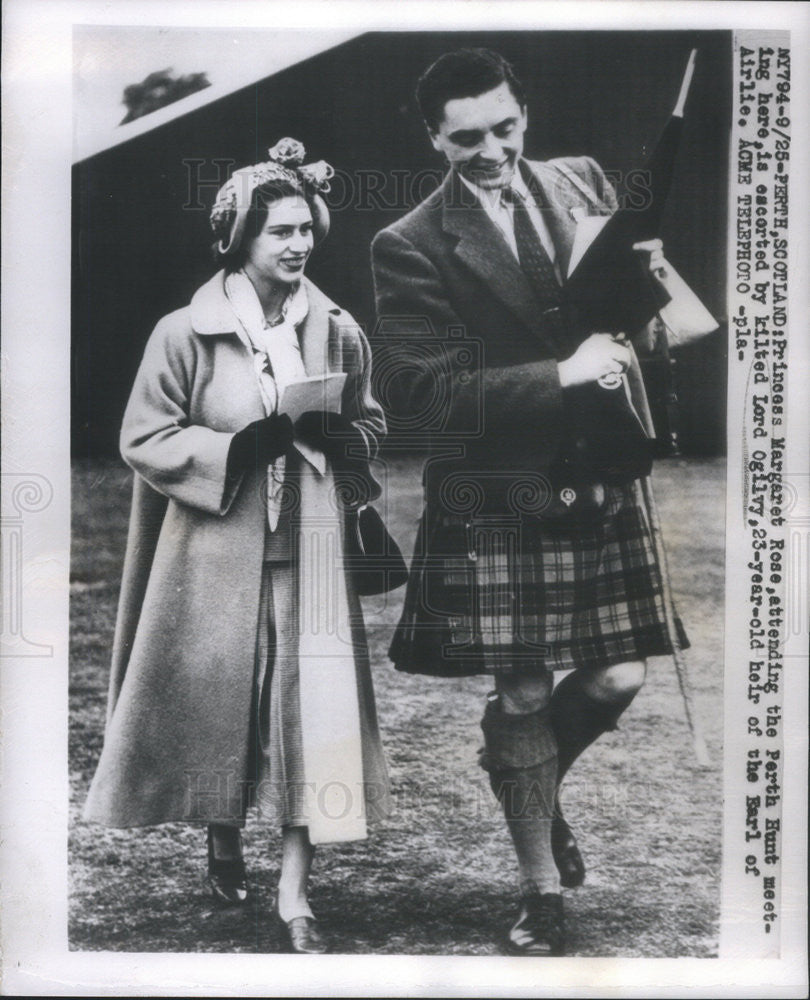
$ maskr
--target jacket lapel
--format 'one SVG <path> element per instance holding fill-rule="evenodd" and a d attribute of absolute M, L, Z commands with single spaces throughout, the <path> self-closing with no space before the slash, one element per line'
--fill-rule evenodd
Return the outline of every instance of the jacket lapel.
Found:
<path fill-rule="evenodd" d="M 570 193 L 570 184 L 560 172 L 543 162 L 531 162 L 523 160 L 520 164 L 521 173 L 534 197 L 548 229 L 557 254 L 557 262 L 564 281 L 567 274 L 576 228 L 576 221 L 572 214 L 572 209 L 582 204 L 582 199 L 572 200 Z"/>
<path fill-rule="evenodd" d="M 454 252 L 529 329 L 536 330 L 538 308 L 531 287 L 503 237 L 478 200 L 452 170 L 442 185 L 443 205 L 443 217 L 442 224 L 444 231 L 458 238 Z"/>

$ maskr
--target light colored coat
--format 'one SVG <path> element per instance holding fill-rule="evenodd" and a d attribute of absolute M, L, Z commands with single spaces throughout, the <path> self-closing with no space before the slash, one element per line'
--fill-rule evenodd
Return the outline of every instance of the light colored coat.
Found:
<path fill-rule="evenodd" d="M 196 293 L 190 305 L 161 319 L 149 340 L 124 417 L 121 438 L 122 455 L 135 471 L 132 509 L 113 653 L 105 745 L 85 808 L 86 818 L 121 827 L 180 820 L 213 821 L 243 816 L 249 749 L 249 731 L 266 520 L 265 469 L 247 471 L 236 484 L 226 484 L 226 461 L 233 433 L 264 415 L 251 353 L 237 336 L 235 316 L 225 296 L 221 271 Z M 344 414 L 364 433 L 371 458 L 386 427 L 381 409 L 371 395 L 369 346 L 354 320 L 305 279 L 310 310 L 301 330 L 302 355 L 308 375 L 326 371 L 329 337 L 339 336 L 347 379 L 343 397 Z M 367 653 L 358 598 L 348 585 L 363 732 L 364 779 L 385 786 L 385 770 L 379 743 Z"/>

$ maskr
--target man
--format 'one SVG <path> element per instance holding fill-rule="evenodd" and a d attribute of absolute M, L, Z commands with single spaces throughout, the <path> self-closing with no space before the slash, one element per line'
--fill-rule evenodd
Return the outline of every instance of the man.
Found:
<path fill-rule="evenodd" d="M 572 481 L 577 488 L 559 488 L 568 431 L 577 417 L 570 404 L 580 388 L 611 379 L 626 386 L 639 419 L 652 432 L 637 361 L 626 337 L 572 329 L 561 296 L 578 225 L 616 210 L 615 195 L 600 168 L 588 157 L 535 163 L 522 157 L 528 110 L 523 90 L 510 65 L 494 51 L 475 49 L 446 53 L 425 72 L 417 85 L 417 98 L 433 147 L 444 155 L 451 169 L 439 189 L 405 217 L 376 235 L 372 251 L 379 329 L 384 337 L 376 362 L 395 431 L 433 433 L 424 479 L 426 502 L 402 616 L 390 653 L 398 669 L 432 675 L 493 674 L 495 688 L 484 710 L 481 763 L 503 808 L 518 859 L 521 895 L 517 920 L 507 935 L 507 950 L 516 955 L 560 955 L 565 950 L 561 888 L 583 883 L 585 864 L 559 807 L 558 786 L 579 753 L 615 724 L 644 682 L 646 657 L 671 652 L 659 572 L 638 482 Z M 653 269 L 663 260 L 659 241 L 637 246 Z M 552 692 L 554 669 L 570 671 Z"/>

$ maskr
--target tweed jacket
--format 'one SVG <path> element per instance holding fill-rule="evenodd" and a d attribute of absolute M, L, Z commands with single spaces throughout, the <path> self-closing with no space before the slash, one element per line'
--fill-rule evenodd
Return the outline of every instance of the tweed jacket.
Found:
<path fill-rule="evenodd" d="M 426 447 L 429 456 L 424 470 L 425 504 L 401 623 L 391 651 L 395 662 L 402 657 L 402 630 L 429 605 L 423 570 L 440 548 L 444 557 L 452 534 L 441 531 L 441 517 L 454 512 L 520 514 L 520 499 L 548 469 L 559 449 L 564 425 L 564 409 L 557 362 L 575 351 L 576 342 L 562 346 L 553 336 L 527 280 L 503 236 L 474 195 L 452 170 L 438 189 L 409 214 L 377 234 L 371 247 L 377 312 L 376 369 L 385 378 L 388 409 L 390 438 Z M 617 207 L 615 194 L 601 169 L 591 158 L 581 157 L 542 162 L 521 160 L 518 168 L 533 189 L 555 247 L 560 273 L 566 275 L 578 222 L 583 215 L 610 215 Z M 636 356 L 627 375 L 633 403 L 649 434 L 654 433 Z M 441 665 L 424 664 L 424 673 L 442 673 Z"/>
<path fill-rule="evenodd" d="M 388 395 L 395 427 L 407 423 L 407 432 L 422 440 L 446 445 L 449 436 L 464 440 L 467 458 L 486 469 L 495 464 L 531 463 L 530 468 L 546 468 L 556 452 L 560 434 L 561 400 L 557 361 L 573 352 L 575 343 L 563 354 L 552 340 L 529 283 L 499 230 L 463 182 L 451 171 L 437 191 L 406 216 L 377 234 L 371 247 L 375 287 L 379 360 L 376 367 L 392 368 L 402 352 L 423 351 L 423 362 L 391 377 Z M 616 208 L 615 193 L 596 162 L 584 157 L 543 162 L 521 161 L 522 168 L 537 185 L 544 203 L 541 210 L 553 240 L 561 273 L 567 272 L 579 215 L 610 215 Z M 645 421 L 650 417 L 636 360 L 629 373 L 635 405 Z M 521 425 L 540 428 L 538 435 L 515 435 L 515 417 Z M 413 418 L 421 413 L 431 417 L 421 424 Z"/>

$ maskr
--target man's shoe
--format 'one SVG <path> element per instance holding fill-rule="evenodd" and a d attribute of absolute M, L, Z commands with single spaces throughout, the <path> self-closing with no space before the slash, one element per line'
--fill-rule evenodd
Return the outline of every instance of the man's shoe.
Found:
<path fill-rule="evenodd" d="M 506 949 L 509 954 L 517 956 L 540 957 L 558 957 L 564 955 L 564 922 L 562 896 L 558 893 L 541 893 L 536 890 L 531 890 L 522 895 L 518 919 L 508 933 L 506 941 Z"/>
<path fill-rule="evenodd" d="M 214 854 L 213 839 L 210 826 L 207 835 L 208 860 L 207 875 L 207 881 L 214 897 L 220 904 L 228 906 L 237 906 L 242 905 L 247 901 L 248 895 L 247 877 L 243 858 L 241 856 L 241 839 L 240 843 L 240 857 L 226 860 L 216 858 Z"/>
<path fill-rule="evenodd" d="M 559 873 L 561 885 L 566 888 L 573 888 L 581 886 L 585 879 L 586 868 L 575 838 L 561 811 L 557 801 L 551 828 L 551 845 L 553 857 Z"/>

